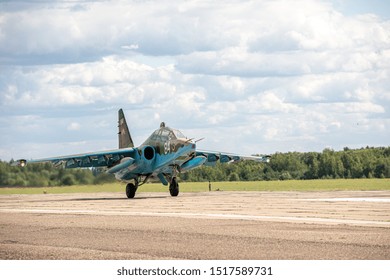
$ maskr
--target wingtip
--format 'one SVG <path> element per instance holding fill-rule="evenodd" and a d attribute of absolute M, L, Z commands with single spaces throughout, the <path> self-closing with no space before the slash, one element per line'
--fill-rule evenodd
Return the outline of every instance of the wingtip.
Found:
<path fill-rule="evenodd" d="M 15 161 L 10 165 L 14 166 L 18 166 L 23 167 L 27 165 L 27 160 L 25 159 L 20 159 Z"/>
<path fill-rule="evenodd" d="M 269 163 L 271 158 L 271 155 L 265 155 L 264 158 L 265 158 L 265 162 Z"/>

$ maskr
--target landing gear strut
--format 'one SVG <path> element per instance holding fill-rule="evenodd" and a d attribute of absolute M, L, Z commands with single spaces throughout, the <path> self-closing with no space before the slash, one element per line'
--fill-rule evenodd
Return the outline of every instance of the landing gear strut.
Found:
<path fill-rule="evenodd" d="M 129 198 L 134 198 L 136 192 L 138 187 L 138 183 L 139 182 L 135 181 L 135 184 L 131 183 L 127 184 L 126 189 L 126 196 Z"/>
<path fill-rule="evenodd" d="M 170 184 L 169 189 L 171 196 L 178 196 L 179 192 L 179 183 L 178 185 L 176 177 L 173 177 Z"/>

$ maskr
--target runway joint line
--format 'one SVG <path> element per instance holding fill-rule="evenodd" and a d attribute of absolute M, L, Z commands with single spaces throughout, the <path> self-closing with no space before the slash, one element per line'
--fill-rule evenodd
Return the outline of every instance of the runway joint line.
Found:
<path fill-rule="evenodd" d="M 330 218 L 308 217 L 282 216 L 251 215 L 216 213 L 190 213 L 158 212 L 149 212 L 117 211 L 103 211 L 99 210 L 77 209 L 27 209 L 29 208 L 21 209 L 16 209 L 2 208 L 0 212 L 7 213 L 28 213 L 51 214 L 80 215 L 98 215 L 107 216 L 111 215 L 116 216 L 139 216 L 162 217 L 194 218 L 215 219 L 245 220 L 260 221 L 290 222 L 324 224 L 342 224 L 360 226 L 369 226 L 390 227 L 390 222 L 384 221 L 357 220 L 349 219 L 338 219 Z"/>

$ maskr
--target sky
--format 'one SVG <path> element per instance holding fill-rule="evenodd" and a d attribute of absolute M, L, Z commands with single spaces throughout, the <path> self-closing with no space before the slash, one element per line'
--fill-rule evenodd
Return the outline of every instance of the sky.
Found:
<path fill-rule="evenodd" d="M 326 148 L 337 150 L 370 146 L 390 146 L 390 5 L 388 1 L 376 0 L 282 0 L 172 1 L 168 0 L 100 1 L 56 1 L 52 0 L 26 1 L 0 1 L 0 160 L 39 158 L 117 148 L 117 110 L 123 108 L 135 144 L 139 146 L 164 121 L 168 126 L 181 130 L 188 138 L 205 139 L 197 143 L 199 149 L 238 153 L 247 155 L 294 151 L 321 151 Z"/>

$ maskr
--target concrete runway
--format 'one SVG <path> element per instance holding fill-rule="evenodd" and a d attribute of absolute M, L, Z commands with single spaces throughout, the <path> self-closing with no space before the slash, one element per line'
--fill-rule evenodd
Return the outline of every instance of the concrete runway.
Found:
<path fill-rule="evenodd" d="M 366 191 L 362 192 L 338 191 L 336 192 L 220 192 L 182 193 L 177 197 L 170 197 L 169 193 L 137 193 L 136 198 L 132 200 L 127 199 L 123 193 L 15 195 L 0 195 L 0 259 L 278 259 L 390 259 L 390 191 Z"/>

